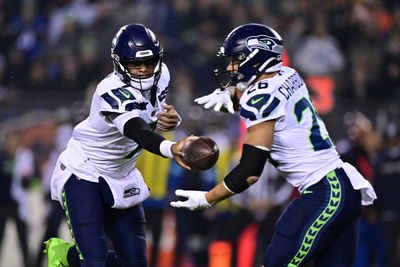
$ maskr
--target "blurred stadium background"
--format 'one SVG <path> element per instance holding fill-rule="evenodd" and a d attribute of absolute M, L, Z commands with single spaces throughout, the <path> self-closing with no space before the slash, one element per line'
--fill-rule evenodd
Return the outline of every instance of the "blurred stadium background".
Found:
<path fill-rule="evenodd" d="M 306 80 L 316 106 L 340 152 L 357 166 L 378 188 L 378 196 L 382 201 L 365 211 L 360 236 L 360 251 L 356 266 L 399 266 L 400 199 L 395 189 L 400 187 L 400 162 L 382 166 L 389 154 L 399 159 L 400 73 L 400 3 L 396 0 L 280 0 L 201 0 L 197 1 L 177 0 L 12 0 L 0 0 L 0 146 L 2 165 L 0 184 L 1 194 L 0 267 L 46 266 L 44 261 L 36 265 L 46 227 L 58 229 L 58 222 L 53 226 L 47 223 L 56 217 L 49 201 L 48 188 L 48 173 L 52 166 L 52 154 L 62 148 L 73 125 L 86 117 L 92 93 L 97 83 L 112 70 L 110 48 L 112 36 L 124 24 L 141 23 L 151 28 L 159 38 L 164 48 L 164 60 L 172 73 L 167 101 L 174 105 L 183 118 L 183 125 L 169 138 L 175 138 L 192 133 L 206 135 L 215 139 L 221 148 L 221 157 L 216 167 L 204 173 L 186 173 L 167 160 L 158 160 L 146 154 L 138 164 L 152 191 L 152 197 L 145 203 L 149 220 L 149 253 L 160 251 L 151 266 L 229 266 L 229 262 L 241 267 L 257 265 L 262 257 L 258 243 L 265 244 L 267 239 L 257 239 L 254 233 L 271 233 L 273 223 L 263 228 L 261 223 L 276 217 L 290 198 L 295 197 L 295 190 L 285 190 L 280 182 L 272 181 L 273 186 L 268 198 L 256 192 L 249 197 L 260 202 L 249 203 L 245 196 L 202 212 L 175 211 L 168 206 L 174 188 L 209 188 L 221 178 L 237 160 L 237 154 L 241 131 L 238 117 L 214 114 L 193 105 L 193 99 L 217 88 L 212 72 L 216 65 L 215 54 L 228 32 L 240 24 L 254 22 L 266 24 L 277 30 L 283 36 L 286 53 L 286 64 L 295 67 Z M 62 221 L 58 236 L 69 238 L 66 223 Z M 270 170 L 266 170 L 266 181 L 277 175 Z M 9 194 L 19 200 L 7 202 Z M 237 219 L 239 213 L 242 218 L 249 218 L 244 222 Z M 26 232 L 26 239 L 17 236 Z"/>

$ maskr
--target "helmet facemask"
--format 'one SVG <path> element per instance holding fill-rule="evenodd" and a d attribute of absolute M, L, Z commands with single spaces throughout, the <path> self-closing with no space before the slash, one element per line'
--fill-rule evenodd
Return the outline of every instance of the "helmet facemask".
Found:
<path fill-rule="evenodd" d="M 146 59 L 122 60 L 118 61 L 113 58 L 114 68 L 116 68 L 118 73 L 122 74 L 124 81 L 129 84 L 136 89 L 143 91 L 150 90 L 152 86 L 156 85 L 159 79 L 161 72 L 161 67 L 162 63 L 161 56 L 154 56 L 156 57 L 144 58 Z M 134 74 L 129 71 L 128 65 L 134 65 L 138 66 L 142 65 L 146 65 L 147 69 L 151 68 L 152 70 L 151 72 L 144 74 Z"/>
<path fill-rule="evenodd" d="M 221 58 L 222 63 L 220 63 L 220 67 L 214 70 L 214 74 L 217 81 L 217 82 L 221 88 L 226 88 L 230 86 L 236 86 L 243 77 L 243 76 L 238 70 L 238 69 L 233 67 L 233 62 L 238 62 L 240 63 L 245 58 L 245 54 L 238 54 L 234 56 L 230 56 L 225 54 L 223 51 L 223 47 L 221 47 L 221 50 L 217 53 L 217 57 Z M 232 69 L 228 71 L 227 67 L 232 64 Z"/>
<path fill-rule="evenodd" d="M 143 59 L 133 60 L 121 62 L 121 65 L 125 68 L 130 79 L 130 84 L 135 88 L 143 91 L 148 90 L 157 83 L 161 72 L 161 61 L 159 56 Z M 147 69 L 152 69 L 152 71 L 148 73 L 144 74 L 135 74 L 129 71 L 129 65 L 131 65 L 135 68 L 134 66 L 138 66 L 145 65 Z"/>
<path fill-rule="evenodd" d="M 122 81 L 141 91 L 146 91 L 155 88 L 161 75 L 163 54 L 163 49 L 159 42 L 152 31 L 146 27 L 140 24 L 130 24 L 122 27 L 117 33 L 112 42 L 111 55 L 115 71 Z M 147 70 L 152 68 L 152 71 L 141 74 L 138 66 L 145 65 Z M 129 64 L 133 67 L 128 68 Z"/>
<path fill-rule="evenodd" d="M 227 58 L 232 62 L 238 61 L 237 70 L 233 70 L 219 69 L 215 70 L 215 75 L 221 87 L 236 86 L 239 90 L 244 91 L 262 75 L 261 74 L 279 71 L 282 65 L 283 48 L 282 39 L 277 32 L 267 26 L 259 24 L 245 24 L 233 30 L 226 38 L 222 46 L 217 54 L 218 57 L 223 57 Z M 230 77 L 230 81 L 221 83 L 222 77 Z"/>

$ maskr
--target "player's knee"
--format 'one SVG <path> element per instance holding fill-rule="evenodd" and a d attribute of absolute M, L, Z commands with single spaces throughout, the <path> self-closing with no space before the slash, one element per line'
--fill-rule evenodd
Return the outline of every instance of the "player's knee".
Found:
<path fill-rule="evenodd" d="M 263 266 L 266 267 L 276 267 L 285 266 L 283 265 L 274 259 L 270 257 L 265 256 L 264 259 Z"/>
<path fill-rule="evenodd" d="M 267 255 L 266 253 L 264 256 L 263 266 L 265 267 L 269 267 L 278 266 L 275 260 L 272 258 L 268 256 Z"/>
<path fill-rule="evenodd" d="M 282 255 L 282 253 L 270 245 L 265 252 L 264 256 L 264 260 L 263 263 L 265 267 L 270 267 L 287 266 L 283 264 L 285 263 L 284 262 L 282 259 L 286 258 Z"/>
<path fill-rule="evenodd" d="M 79 250 L 85 259 L 97 261 L 99 260 L 101 261 L 107 258 L 107 243 L 105 235 L 93 224 L 91 228 L 90 225 L 80 225 L 79 230 L 75 233 L 75 237 Z"/>
<path fill-rule="evenodd" d="M 99 244 L 95 246 L 89 246 L 86 244 L 83 246 L 79 247 L 81 253 L 85 261 L 91 262 L 95 262 L 100 261 L 98 262 L 106 261 L 107 259 L 107 248 L 106 244 Z M 96 266 L 98 265 L 94 265 L 92 266 Z M 88 265 L 91 266 L 93 265 Z"/>

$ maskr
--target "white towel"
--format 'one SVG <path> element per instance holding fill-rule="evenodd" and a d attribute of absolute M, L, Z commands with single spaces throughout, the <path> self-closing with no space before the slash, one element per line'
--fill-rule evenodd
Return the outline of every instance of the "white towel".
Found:
<path fill-rule="evenodd" d="M 369 181 L 364 178 L 355 167 L 348 163 L 344 163 L 341 167 L 343 168 L 349 178 L 352 185 L 355 190 L 359 190 L 361 191 L 362 201 L 362 205 L 371 205 L 373 202 L 377 197 L 375 192 L 372 186 L 369 182 Z"/>
<path fill-rule="evenodd" d="M 134 168 L 128 175 L 122 178 L 118 179 L 111 178 L 102 176 L 109 186 L 113 195 L 114 200 L 114 204 L 111 208 L 122 209 L 134 206 L 142 202 L 149 197 L 150 193 L 148 188 L 143 179 L 141 174 L 138 169 Z"/>
<path fill-rule="evenodd" d="M 78 179 L 83 179 L 89 181 L 99 183 L 98 178 L 102 176 L 109 186 L 113 195 L 114 201 L 112 208 L 122 209 L 134 206 L 142 202 L 149 197 L 150 193 L 148 188 L 144 181 L 142 176 L 138 169 L 134 167 L 132 169 L 128 174 L 122 177 L 111 177 L 107 175 L 99 173 L 94 166 L 86 156 L 81 147 L 78 141 L 71 139 L 65 151 L 61 153 L 54 170 L 51 180 L 51 193 L 52 199 L 60 202 L 62 206 L 62 191 L 65 184 L 72 174 L 76 175 Z"/>
<path fill-rule="evenodd" d="M 51 186 L 51 198 L 54 200 L 59 201 L 64 210 L 64 207 L 62 199 L 62 194 L 63 188 L 67 180 L 71 177 L 72 173 L 71 171 L 66 168 L 64 164 L 58 159 L 53 172 L 51 179 L 50 188 Z"/>

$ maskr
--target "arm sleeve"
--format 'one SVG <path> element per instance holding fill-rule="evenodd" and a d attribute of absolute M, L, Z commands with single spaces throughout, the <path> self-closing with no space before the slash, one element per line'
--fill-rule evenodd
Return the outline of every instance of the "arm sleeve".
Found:
<path fill-rule="evenodd" d="M 232 193 L 240 193 L 247 189 L 250 186 L 247 181 L 247 178 L 251 176 L 255 176 L 259 177 L 263 170 L 269 152 L 254 146 L 247 144 L 243 144 L 242 155 L 239 163 L 224 179 L 224 184 L 228 191 Z"/>
<path fill-rule="evenodd" d="M 150 127 L 142 118 L 138 117 L 133 117 L 128 120 L 124 123 L 123 130 L 123 135 L 133 140 L 141 147 L 148 151 L 153 153 L 165 157 L 160 151 L 160 144 L 166 139 L 160 135 L 152 131 Z"/>

